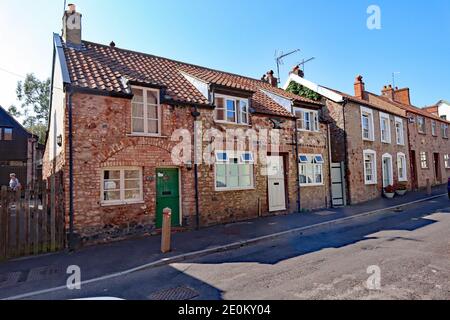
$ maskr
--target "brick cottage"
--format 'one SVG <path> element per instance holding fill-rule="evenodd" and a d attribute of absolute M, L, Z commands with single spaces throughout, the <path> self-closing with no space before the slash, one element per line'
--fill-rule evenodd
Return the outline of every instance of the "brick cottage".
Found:
<path fill-rule="evenodd" d="M 447 183 L 450 173 L 450 151 L 449 128 L 450 123 L 437 115 L 430 113 L 411 104 L 410 93 L 409 88 L 398 89 L 389 85 L 383 87 L 381 95 L 378 95 L 368 92 L 367 97 L 369 101 L 387 106 L 394 106 L 405 111 L 408 121 L 408 133 L 410 149 L 411 165 L 411 176 L 412 188 L 417 189 L 426 188 L 429 182 L 432 185 L 441 185 Z"/>
<path fill-rule="evenodd" d="M 341 163 L 345 173 L 345 177 L 336 177 L 338 183 L 344 179 L 344 195 L 346 204 L 356 204 L 381 197 L 385 187 L 404 183 L 409 190 L 411 186 L 411 182 L 409 170 L 409 146 L 406 111 L 391 104 L 385 104 L 368 101 L 362 76 L 357 77 L 354 86 L 355 94 L 351 95 L 335 90 L 320 86 L 305 79 L 299 74 L 291 73 L 285 88 L 293 81 L 315 92 L 320 95 L 325 106 L 324 115 L 325 119 L 331 123 L 331 154 L 332 162 L 337 164 Z M 341 190 L 333 190 L 332 198 L 343 196 Z M 333 175 L 333 187 L 335 184 Z"/>
<path fill-rule="evenodd" d="M 161 227 L 162 211 L 167 206 L 173 210 L 172 222 L 175 227 L 192 228 L 256 218 L 261 216 L 291 213 L 304 210 L 328 207 L 330 203 L 329 124 L 322 117 L 323 104 L 277 88 L 277 80 L 271 71 L 259 80 L 119 48 L 113 43 L 107 46 L 81 40 L 81 16 L 72 5 L 64 16 L 63 36 L 54 35 L 54 56 L 50 121 L 44 160 L 44 176 L 50 183 L 62 178 L 65 194 L 67 231 L 80 244 L 108 241 L 136 234 L 148 234 Z M 80 23 L 79 28 L 67 28 L 66 20 L 75 18 Z M 181 142 L 193 148 L 180 148 Z M 210 145 L 209 151 L 201 148 Z M 204 162 L 209 157 L 214 161 Z M 227 135 L 233 129 L 234 135 Z"/>

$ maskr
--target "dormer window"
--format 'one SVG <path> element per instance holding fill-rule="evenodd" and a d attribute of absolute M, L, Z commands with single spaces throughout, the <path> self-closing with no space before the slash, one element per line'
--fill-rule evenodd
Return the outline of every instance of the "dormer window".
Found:
<path fill-rule="evenodd" d="M 160 135 L 161 131 L 161 111 L 159 90 L 148 88 L 133 87 L 132 90 L 133 94 L 132 107 L 132 134 L 156 136 Z"/>
<path fill-rule="evenodd" d="M 216 94 L 215 101 L 215 107 L 216 105 L 215 114 L 215 120 L 218 122 L 222 122 L 249 125 L 249 117 L 248 113 L 249 105 L 249 101 L 248 99 Z"/>

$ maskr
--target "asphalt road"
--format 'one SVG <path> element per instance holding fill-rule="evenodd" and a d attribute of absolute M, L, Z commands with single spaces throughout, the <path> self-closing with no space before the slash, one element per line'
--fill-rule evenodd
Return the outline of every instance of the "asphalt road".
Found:
<path fill-rule="evenodd" d="M 414 206 L 404 212 L 380 214 L 341 225 L 311 231 L 300 236 L 292 236 L 228 252 L 216 254 L 191 261 L 154 269 L 145 270 L 126 276 L 85 285 L 79 290 L 65 290 L 33 297 L 33 299 L 74 299 L 92 297 L 113 297 L 136 300 L 192 299 L 196 300 L 219 299 L 253 300 L 260 299 L 450 299 L 450 203 L 446 197 Z M 374 285 L 368 290 L 367 283 L 369 277 L 378 281 L 370 282 Z"/>

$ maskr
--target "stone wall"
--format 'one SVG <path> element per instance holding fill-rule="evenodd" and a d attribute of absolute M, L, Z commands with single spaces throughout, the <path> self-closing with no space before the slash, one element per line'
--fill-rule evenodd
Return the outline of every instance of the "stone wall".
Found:
<path fill-rule="evenodd" d="M 156 209 L 156 168 L 175 167 L 180 169 L 182 214 L 183 227 L 194 228 L 196 219 L 194 170 L 186 165 L 177 166 L 172 160 L 171 153 L 178 141 L 171 141 L 171 135 L 175 129 L 185 129 L 192 132 L 194 124 L 191 107 L 162 105 L 162 137 L 139 137 L 131 134 L 131 100 L 125 99 L 76 93 L 73 98 L 74 198 L 75 231 L 82 243 L 95 243 L 121 239 L 128 236 L 152 233 L 155 229 Z M 287 198 L 288 210 L 269 214 L 267 194 L 268 190 L 267 177 L 262 170 L 262 164 L 256 163 L 254 170 L 254 190 L 224 191 L 215 191 L 215 174 L 214 165 L 199 164 L 200 219 L 201 227 L 256 218 L 260 215 L 283 214 L 295 212 L 297 208 L 297 162 L 293 140 L 295 124 L 293 120 L 285 117 L 281 132 L 280 153 L 285 157 Z M 101 172 L 104 167 L 143 167 L 143 187 L 144 199 L 140 203 L 124 205 L 105 205 L 101 203 Z M 318 187 L 302 188 L 302 209 L 320 208 L 329 206 L 329 176 L 326 126 L 322 125 L 320 133 L 302 134 L 300 138 L 300 152 L 322 154 L 326 160 L 324 167 L 324 185 Z M 274 129 L 269 116 L 255 114 L 251 115 L 251 126 L 233 126 L 214 123 L 212 109 L 201 108 L 199 119 L 205 129 L 215 128 L 223 132 L 229 128 L 255 129 L 258 133 L 260 129 Z M 63 171 L 65 181 L 66 201 L 66 212 L 68 212 L 69 175 L 67 170 L 68 156 L 68 129 L 66 125 L 63 153 L 56 159 L 57 171 Z M 52 163 L 46 150 L 44 169 L 45 177 L 50 178 L 53 172 Z M 269 144 L 268 151 L 272 150 Z M 261 207 L 258 211 L 258 202 Z"/>

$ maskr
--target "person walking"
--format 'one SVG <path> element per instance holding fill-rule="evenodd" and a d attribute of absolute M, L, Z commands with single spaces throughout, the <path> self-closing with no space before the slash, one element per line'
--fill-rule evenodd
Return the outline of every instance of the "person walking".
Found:
<path fill-rule="evenodd" d="M 16 202 L 20 196 L 21 186 L 20 182 L 16 176 L 16 174 L 15 173 L 11 173 L 10 176 L 10 181 L 9 186 L 13 193 L 14 197 L 14 201 Z"/>

